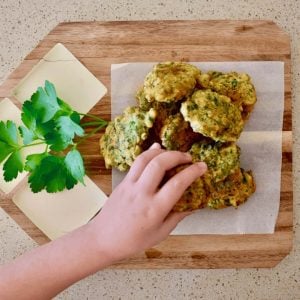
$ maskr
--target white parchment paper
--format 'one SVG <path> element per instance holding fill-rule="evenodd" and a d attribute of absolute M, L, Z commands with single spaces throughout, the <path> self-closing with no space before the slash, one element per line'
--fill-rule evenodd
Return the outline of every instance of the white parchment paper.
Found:
<path fill-rule="evenodd" d="M 203 62 L 192 63 L 205 72 L 209 70 L 246 72 L 250 75 L 255 86 L 258 100 L 249 120 L 238 142 L 241 149 L 241 165 L 244 169 L 253 171 L 257 187 L 255 194 L 250 197 L 248 201 L 237 209 L 231 207 L 221 210 L 201 209 L 182 221 L 172 233 L 179 235 L 202 234 L 236 234 L 273 233 L 277 218 L 280 200 L 281 165 L 282 129 L 284 102 L 284 63 L 272 61 L 260 62 Z M 111 66 L 111 84 L 112 118 L 122 113 L 125 107 L 136 105 L 135 94 L 137 90 L 143 83 L 145 77 L 155 63 L 127 63 L 125 64 L 115 64 Z M 113 170 L 112 180 L 114 188 L 124 177 L 124 173 Z"/>

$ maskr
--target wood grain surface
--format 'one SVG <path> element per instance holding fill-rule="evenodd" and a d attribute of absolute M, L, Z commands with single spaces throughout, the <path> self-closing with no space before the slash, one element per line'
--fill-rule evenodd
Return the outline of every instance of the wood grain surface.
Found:
<path fill-rule="evenodd" d="M 171 236 L 159 245 L 130 259 L 114 265 L 115 268 L 228 268 L 273 267 L 291 251 L 293 235 L 292 138 L 291 87 L 290 71 L 291 67 L 289 37 L 275 23 L 268 21 L 137 21 L 135 22 L 102 22 L 62 23 L 49 33 L 9 77 L 0 88 L 0 98 L 8 97 L 12 100 L 11 93 L 12 89 L 51 48 L 58 42 L 62 43 L 98 78 L 107 86 L 108 94 L 90 111 L 104 118 L 110 120 L 110 65 L 114 63 L 164 61 L 173 60 L 196 61 L 257 61 L 264 60 L 285 61 L 285 103 L 282 148 L 282 164 L 281 197 L 279 213 L 274 234 L 251 235 L 207 235 Z M 111 191 L 111 171 L 105 169 L 103 159 L 99 154 L 98 141 L 101 133 L 80 146 L 83 153 L 88 174 L 108 195 Z M 0 199 L 0 205 L 39 245 L 48 241 L 44 234 L 35 227 L 9 199 Z"/>

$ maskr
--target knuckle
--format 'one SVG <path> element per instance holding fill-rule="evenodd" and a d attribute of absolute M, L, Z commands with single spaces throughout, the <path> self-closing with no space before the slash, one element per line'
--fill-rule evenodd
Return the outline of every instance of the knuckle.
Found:
<path fill-rule="evenodd" d="M 141 213 L 142 213 L 143 217 L 149 220 L 155 219 L 154 218 L 156 215 L 155 209 L 151 207 L 144 207 Z"/>
<path fill-rule="evenodd" d="M 152 156 L 160 154 L 163 151 L 160 149 L 153 149 L 146 151 L 141 154 L 136 158 L 135 163 L 143 165 L 145 165 L 149 162 L 149 158 L 153 157 Z"/>
<path fill-rule="evenodd" d="M 152 159 L 154 160 L 150 161 L 149 165 L 149 169 L 153 170 L 154 171 L 158 170 L 162 168 L 162 164 L 159 158 L 155 159 Z"/>
<path fill-rule="evenodd" d="M 139 164 L 137 165 L 143 165 L 147 163 L 147 159 L 145 155 L 141 154 L 143 155 L 141 155 L 138 157 L 137 158 L 134 163 L 135 165 Z"/>

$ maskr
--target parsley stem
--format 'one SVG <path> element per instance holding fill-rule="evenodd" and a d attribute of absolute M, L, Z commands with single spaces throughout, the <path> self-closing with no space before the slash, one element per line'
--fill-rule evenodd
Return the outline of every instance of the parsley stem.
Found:
<path fill-rule="evenodd" d="M 97 133 L 101 128 L 105 127 L 104 123 L 103 125 L 102 123 L 101 125 L 97 127 L 89 133 L 83 137 L 80 141 L 76 143 L 75 147 L 76 147 L 85 140 Z"/>
<path fill-rule="evenodd" d="M 97 126 L 103 125 L 104 127 L 107 123 L 106 121 L 104 122 L 97 121 L 93 122 L 88 122 L 80 124 L 81 127 L 90 126 L 99 125 Z"/>
<path fill-rule="evenodd" d="M 90 114 L 79 113 L 79 115 L 84 116 L 86 116 L 97 120 L 102 122 L 106 122 L 107 123 L 106 121 L 94 115 Z"/>
<path fill-rule="evenodd" d="M 45 142 L 38 142 L 40 143 L 35 143 L 24 145 L 21 146 L 20 149 L 33 146 L 38 145 L 45 144 Z"/>

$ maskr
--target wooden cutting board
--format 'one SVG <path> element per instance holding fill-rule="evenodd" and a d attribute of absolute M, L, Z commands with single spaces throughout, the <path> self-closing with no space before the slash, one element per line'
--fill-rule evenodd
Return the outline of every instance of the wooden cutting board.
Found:
<path fill-rule="evenodd" d="M 97 77 L 107 86 L 109 92 L 102 101 L 93 108 L 91 112 L 110 120 L 110 67 L 111 63 L 182 60 L 187 61 L 285 61 L 285 103 L 282 150 L 282 169 L 280 209 L 275 234 L 251 235 L 207 235 L 171 236 L 159 245 L 126 261 L 116 264 L 115 268 L 230 268 L 273 267 L 289 253 L 292 247 L 293 229 L 292 149 L 291 78 L 290 44 L 289 37 L 275 23 L 268 21 L 138 21 L 134 22 L 104 22 L 62 23 L 47 35 L 5 82 L 0 88 L 0 98 L 10 97 L 13 88 L 56 43 L 61 42 Z M 107 193 L 111 193 L 111 172 L 105 169 L 103 159 L 99 154 L 98 141 L 100 134 L 90 139 L 88 143 L 82 146 L 88 175 Z M 0 200 L 1 207 L 40 245 L 48 241 L 44 234 L 35 227 L 10 200 Z"/>

